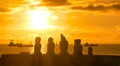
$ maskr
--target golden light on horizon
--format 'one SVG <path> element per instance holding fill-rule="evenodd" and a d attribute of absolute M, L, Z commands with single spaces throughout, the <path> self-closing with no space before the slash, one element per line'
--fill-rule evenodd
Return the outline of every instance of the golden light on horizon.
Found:
<path fill-rule="evenodd" d="M 30 29 L 36 30 L 47 29 L 45 28 L 50 28 L 50 23 L 49 25 L 48 16 L 49 18 L 51 14 L 47 9 L 43 8 L 42 9 L 38 9 L 32 10 L 29 12 L 30 22 Z"/>

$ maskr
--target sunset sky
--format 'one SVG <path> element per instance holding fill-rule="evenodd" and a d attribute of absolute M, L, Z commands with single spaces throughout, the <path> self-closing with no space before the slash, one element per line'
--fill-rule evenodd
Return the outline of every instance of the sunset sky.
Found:
<path fill-rule="evenodd" d="M 60 39 L 60 35 L 61 33 L 66 36 L 66 39 L 71 43 L 69 44 L 73 43 L 73 40 L 76 39 L 81 39 L 83 44 L 84 43 L 88 42 L 89 43 L 108 44 L 109 43 L 120 44 L 120 0 L 67 0 L 60 1 L 56 0 L 0 0 L 0 44 L 7 44 L 12 38 L 16 42 L 17 40 L 25 44 L 34 43 L 34 39 L 36 36 L 40 36 L 42 38 L 42 42 L 45 43 L 46 43 L 48 38 L 53 36 L 55 44 L 56 42 L 59 43 Z"/>

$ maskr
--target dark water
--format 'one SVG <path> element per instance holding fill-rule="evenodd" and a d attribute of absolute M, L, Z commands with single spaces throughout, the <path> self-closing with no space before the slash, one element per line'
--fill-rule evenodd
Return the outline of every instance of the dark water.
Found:
<path fill-rule="evenodd" d="M 93 47 L 93 54 L 96 55 L 115 55 L 120 56 L 120 45 L 118 44 L 101 44 L 97 46 L 93 46 L 92 49 Z M 30 52 L 32 54 L 34 50 L 33 47 L 10 47 L 6 45 L 0 45 L 0 55 L 3 54 L 19 54 L 21 52 Z M 73 45 L 69 45 L 68 50 L 68 51 L 71 55 L 73 52 L 73 48 L 74 46 Z M 88 47 L 84 47 L 83 45 L 83 54 L 87 54 L 87 51 Z M 55 53 L 58 54 L 59 54 L 60 50 L 59 51 L 59 46 L 56 46 L 55 49 Z M 47 51 L 45 46 L 43 47 L 41 52 L 44 53 Z"/>

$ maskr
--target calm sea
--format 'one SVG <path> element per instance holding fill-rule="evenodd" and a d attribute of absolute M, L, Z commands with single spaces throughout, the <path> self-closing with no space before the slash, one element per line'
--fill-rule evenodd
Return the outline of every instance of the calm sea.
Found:
<path fill-rule="evenodd" d="M 93 47 L 93 54 L 96 55 L 115 55 L 120 56 L 120 45 L 118 44 L 101 44 L 97 46 L 93 46 L 92 49 Z M 3 54 L 20 54 L 20 52 L 30 52 L 30 54 L 32 54 L 34 50 L 34 48 L 32 47 L 11 47 L 7 45 L 0 45 L 0 56 Z M 73 45 L 69 45 L 68 50 L 68 51 L 71 55 L 73 52 L 73 48 L 74 46 Z M 84 47 L 83 45 L 83 54 L 87 54 L 87 51 L 88 47 Z M 59 51 L 59 46 L 56 46 L 55 49 L 55 53 L 58 54 L 59 54 L 60 50 Z M 42 47 L 42 53 L 45 53 L 47 51 L 45 46 L 43 49 Z"/>

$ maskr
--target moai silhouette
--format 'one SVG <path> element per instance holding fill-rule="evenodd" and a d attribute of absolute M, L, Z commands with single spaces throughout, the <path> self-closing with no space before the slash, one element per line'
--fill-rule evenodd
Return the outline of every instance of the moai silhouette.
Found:
<path fill-rule="evenodd" d="M 88 48 L 88 56 L 92 56 L 93 55 L 92 48 L 90 45 Z"/>
<path fill-rule="evenodd" d="M 38 55 L 42 53 L 40 52 L 41 50 L 41 43 L 40 45 L 41 38 L 40 37 L 36 37 L 35 41 L 34 50 L 34 54 L 37 54 Z"/>
<path fill-rule="evenodd" d="M 82 50 L 81 39 L 75 39 L 74 42 L 74 55 L 82 56 Z"/>
<path fill-rule="evenodd" d="M 50 37 L 48 40 L 47 49 L 47 54 L 50 55 L 54 55 L 54 51 L 55 43 L 53 42 L 53 38 Z"/>
<path fill-rule="evenodd" d="M 95 59 L 93 55 L 93 52 L 91 51 L 93 51 L 91 46 L 88 46 L 88 61 L 87 59 L 88 63 L 86 63 L 90 65 L 88 66 L 94 66 L 95 65 L 94 62 L 95 64 Z"/>
<path fill-rule="evenodd" d="M 36 37 L 35 40 L 34 50 L 33 61 L 33 65 L 31 66 L 39 66 L 41 62 L 40 63 L 41 58 L 40 60 L 41 51 L 40 53 L 41 49 L 41 43 L 40 45 L 41 38 L 40 37 Z"/>
<path fill-rule="evenodd" d="M 68 48 L 68 42 L 65 37 L 61 34 L 61 38 L 60 45 L 60 54 L 68 54 L 67 50 Z"/>

